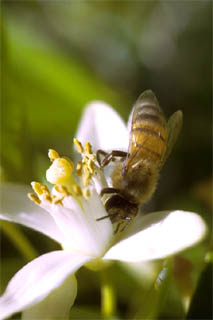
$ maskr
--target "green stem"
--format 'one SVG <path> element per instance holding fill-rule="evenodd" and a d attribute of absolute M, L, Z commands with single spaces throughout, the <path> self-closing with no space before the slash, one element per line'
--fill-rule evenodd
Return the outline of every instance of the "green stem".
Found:
<path fill-rule="evenodd" d="M 27 261 L 31 261 L 33 259 L 38 256 L 38 254 L 30 242 L 24 234 L 19 230 L 18 226 L 15 225 L 6 221 L 1 221 L 0 225 L 0 229 L 2 229 L 2 230 L 12 242 L 21 253 Z"/>
<path fill-rule="evenodd" d="M 108 268 L 104 268 L 101 272 L 101 313 L 103 317 L 103 318 L 108 319 L 112 318 L 115 316 L 116 304 L 116 298 L 114 288 L 112 283 L 110 280 L 109 276 L 110 276 Z"/>

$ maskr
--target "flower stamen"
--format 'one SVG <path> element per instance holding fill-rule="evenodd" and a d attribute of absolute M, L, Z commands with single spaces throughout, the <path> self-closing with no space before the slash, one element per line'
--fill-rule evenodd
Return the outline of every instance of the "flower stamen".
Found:
<path fill-rule="evenodd" d="M 87 188 L 83 190 L 83 195 L 85 199 L 88 199 L 89 198 L 91 194 L 89 189 Z"/>
<path fill-rule="evenodd" d="M 44 184 L 37 182 L 32 182 L 31 185 L 33 189 L 38 196 L 39 197 L 43 195 L 43 194 L 48 195 L 50 196 L 50 192 L 47 186 Z"/>
<path fill-rule="evenodd" d="M 74 143 L 78 152 L 82 155 L 82 161 L 79 161 L 75 169 L 76 176 L 80 178 L 80 186 L 73 175 L 74 168 L 74 164 L 70 158 L 66 157 L 61 157 L 58 152 L 53 149 L 49 149 L 48 156 L 52 164 L 46 172 L 46 177 L 48 182 L 52 183 L 54 186 L 51 193 L 46 185 L 38 182 L 32 182 L 32 187 L 36 194 L 31 193 L 28 195 L 31 200 L 37 204 L 41 206 L 42 201 L 46 201 L 55 205 L 63 205 L 63 199 L 68 196 L 72 196 L 80 205 L 82 207 L 81 199 L 82 195 L 86 200 L 91 196 L 91 192 L 88 186 L 91 184 L 91 180 L 95 172 L 96 167 L 95 163 L 96 159 L 96 155 L 92 151 L 92 147 L 90 143 L 86 142 L 84 148 L 81 142 L 74 138 Z"/>
<path fill-rule="evenodd" d="M 55 185 L 55 187 L 54 187 L 57 193 L 61 193 L 63 196 L 67 196 L 70 195 L 70 194 L 65 186 L 61 185 Z"/>
<path fill-rule="evenodd" d="M 77 152 L 79 152 L 83 158 L 81 163 L 80 161 L 77 166 L 76 171 L 77 176 L 81 177 L 83 186 L 86 187 L 90 184 L 91 180 L 92 177 L 95 171 L 95 165 L 96 155 L 92 153 L 92 147 L 90 143 L 91 142 L 87 142 L 86 141 L 84 149 L 83 147 L 81 143 L 81 142 L 76 139 L 73 139 L 74 143 L 76 146 Z M 88 194 L 87 191 L 86 194 Z"/>
<path fill-rule="evenodd" d="M 76 185 L 73 185 L 73 189 L 77 196 L 82 196 L 82 191 L 79 185 L 78 184 L 74 184 Z"/>
<path fill-rule="evenodd" d="M 58 198 L 56 197 L 53 201 L 53 202 L 55 205 L 60 204 L 58 205 L 63 205 L 62 200 L 63 202 L 63 198 Z"/>
<path fill-rule="evenodd" d="M 85 144 L 85 153 L 91 155 L 93 155 L 92 151 L 92 147 L 90 143 L 90 142 L 87 141 Z"/>
<path fill-rule="evenodd" d="M 73 141 L 76 146 L 77 152 L 81 154 L 84 152 L 83 146 L 82 145 L 80 141 L 79 141 L 75 138 L 74 137 Z"/>
<path fill-rule="evenodd" d="M 83 167 L 82 162 L 79 161 L 77 164 L 76 169 L 76 175 L 79 177 L 83 176 L 82 175 L 82 169 Z"/>
<path fill-rule="evenodd" d="M 28 198 L 36 204 L 39 205 L 41 204 L 41 201 L 38 197 L 38 196 L 33 193 L 28 193 Z"/>
<path fill-rule="evenodd" d="M 50 203 L 52 202 L 52 197 L 49 195 L 45 194 L 43 198 L 44 200 Z"/>
<path fill-rule="evenodd" d="M 58 153 L 53 149 L 49 149 L 48 156 L 51 162 L 52 162 L 56 159 L 60 157 Z"/>

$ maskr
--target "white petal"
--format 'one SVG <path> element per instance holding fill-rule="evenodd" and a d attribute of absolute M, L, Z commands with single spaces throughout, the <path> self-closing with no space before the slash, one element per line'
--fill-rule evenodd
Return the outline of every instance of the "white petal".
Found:
<path fill-rule="evenodd" d="M 146 261 L 166 257 L 184 249 L 200 241 L 205 235 L 206 231 L 206 227 L 201 217 L 194 213 L 181 211 L 174 211 L 169 213 L 161 212 L 163 213 L 157 212 L 144 216 L 143 221 L 143 230 L 121 241 L 109 250 L 105 256 L 104 259 L 120 260 L 132 262 L 141 261 Z"/>
<path fill-rule="evenodd" d="M 70 252 L 71 251 L 64 251 L 60 250 L 45 254 L 33 260 L 16 273 L 9 283 L 4 294 L 0 299 L 0 319 L 3 319 L 26 308 L 38 303 L 47 297 L 49 293 L 60 286 L 65 280 L 69 276 L 74 273 L 85 263 L 91 260 L 91 257 Z"/>
<path fill-rule="evenodd" d="M 106 215 L 106 212 L 100 199 L 96 192 L 95 193 L 95 189 L 88 200 L 82 200 L 84 211 L 72 197 L 66 197 L 63 202 L 63 206 L 59 205 L 55 206 L 53 205 L 50 211 L 58 226 L 62 231 L 67 241 L 63 244 L 64 248 L 69 248 L 73 251 L 83 252 L 87 254 L 97 258 L 103 255 L 109 247 L 111 239 L 113 236 L 113 232 L 112 225 L 109 219 L 106 219 L 102 221 L 96 221 L 96 219 Z"/>
<path fill-rule="evenodd" d="M 127 150 L 128 146 L 128 135 L 127 128 L 125 124 L 121 118 L 110 106 L 103 102 L 99 101 L 95 101 L 89 104 L 88 104 L 84 112 L 78 129 L 75 137 L 83 143 L 87 141 L 91 142 L 94 150 L 101 149 L 105 151 L 118 150 Z"/>
<path fill-rule="evenodd" d="M 0 185 L 0 194 L 1 198 L 0 205 L 0 219 L 18 223 L 31 228 L 42 233 L 59 242 L 60 244 L 64 238 L 62 234 L 55 223 L 52 217 L 44 210 L 31 201 L 27 196 L 27 193 L 32 192 L 31 188 L 24 185 L 16 185 L 7 183 Z"/>
<path fill-rule="evenodd" d="M 67 278 L 60 287 L 59 287 L 51 293 L 42 301 L 34 306 L 30 308 L 25 310 L 22 314 L 22 320 L 36 319 L 37 320 L 57 320 L 61 319 L 65 320 L 68 319 L 69 311 L 75 300 L 77 293 L 77 283 L 76 279 L 74 275 Z"/>
<path fill-rule="evenodd" d="M 113 227 L 110 219 L 104 219 L 100 221 L 95 220 L 108 214 L 105 210 L 105 209 L 98 194 L 94 191 L 91 195 L 91 199 L 88 200 L 90 201 L 85 201 L 85 203 L 84 207 L 85 213 L 89 212 L 90 214 L 90 224 L 91 230 L 94 235 L 94 240 L 96 244 L 96 246 L 98 242 L 100 246 L 106 250 L 108 249 L 112 238 L 114 237 Z"/>

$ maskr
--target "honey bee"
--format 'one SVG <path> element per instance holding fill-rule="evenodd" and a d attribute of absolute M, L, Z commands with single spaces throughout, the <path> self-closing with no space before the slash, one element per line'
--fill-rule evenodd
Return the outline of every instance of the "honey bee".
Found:
<path fill-rule="evenodd" d="M 124 230 L 130 222 L 138 213 L 140 207 L 149 200 L 155 191 L 160 171 L 171 152 L 176 141 L 182 126 L 182 111 L 175 112 L 167 121 L 155 95 L 151 90 L 147 90 L 140 95 L 133 108 L 130 118 L 130 135 L 128 152 L 121 151 L 117 150 L 107 153 L 102 150 L 97 150 L 97 161 L 102 169 L 111 162 L 119 159 L 113 169 L 111 177 L 112 183 L 112 187 L 102 189 L 100 196 L 104 202 L 104 205 L 108 215 L 98 219 L 98 221 L 106 218 L 110 218 L 112 223 L 118 223 L 115 233 L 122 227 L 120 231 Z M 101 161 L 101 155 L 105 157 Z"/>

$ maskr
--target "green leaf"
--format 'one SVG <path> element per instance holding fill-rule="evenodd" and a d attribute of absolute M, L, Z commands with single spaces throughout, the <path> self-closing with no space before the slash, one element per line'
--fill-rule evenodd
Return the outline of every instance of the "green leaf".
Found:
<path fill-rule="evenodd" d="M 7 20 L 8 29 L 7 33 L 8 53 L 8 63 L 10 67 L 9 90 L 11 94 L 19 94 L 22 98 L 26 106 L 26 110 L 33 138 L 45 140 L 49 135 L 70 134 L 76 129 L 77 123 L 82 109 L 88 101 L 101 99 L 116 105 L 120 100 L 119 96 L 111 89 L 105 85 L 88 69 L 79 61 L 74 57 L 66 55 L 50 43 L 47 43 L 38 32 L 29 28 L 27 32 L 21 25 L 15 24 L 12 20 Z"/>
<path fill-rule="evenodd" d="M 29 261 L 33 259 L 38 256 L 38 254 L 35 249 L 24 234 L 21 232 L 18 226 L 12 223 L 10 223 L 6 221 L 1 221 L 0 223 L 0 227 L 1 229 L 7 236 L 12 242 L 14 245 L 20 252 L 27 261 Z"/>
<path fill-rule="evenodd" d="M 190 308 L 186 317 L 186 319 L 211 319 L 213 318 L 212 307 L 212 297 L 213 299 L 212 291 L 213 293 L 212 289 L 213 277 L 212 279 L 213 271 L 213 264 L 209 262 L 202 273 L 198 285 L 193 297 Z"/>

